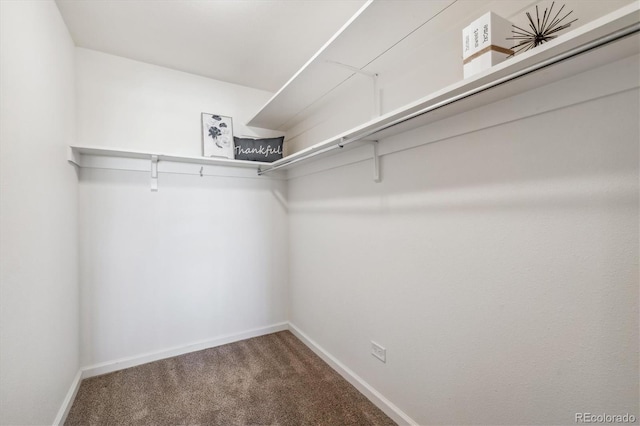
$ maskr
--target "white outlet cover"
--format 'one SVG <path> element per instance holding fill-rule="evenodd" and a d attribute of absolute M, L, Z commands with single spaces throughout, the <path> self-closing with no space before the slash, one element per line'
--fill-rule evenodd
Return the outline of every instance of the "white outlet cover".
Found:
<path fill-rule="evenodd" d="M 371 341 L 371 354 L 375 357 L 377 358 L 384 363 L 386 363 L 386 349 L 380 345 L 373 341 Z"/>

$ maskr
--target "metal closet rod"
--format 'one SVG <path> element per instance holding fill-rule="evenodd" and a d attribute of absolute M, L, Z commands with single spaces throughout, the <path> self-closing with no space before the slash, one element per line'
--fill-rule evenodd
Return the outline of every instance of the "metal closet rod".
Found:
<path fill-rule="evenodd" d="M 278 164 L 264 169 L 258 168 L 258 176 L 316 156 L 364 139 L 376 133 L 390 128 L 448 105 L 521 77 L 581 54 L 616 41 L 640 31 L 640 23 L 636 23 L 576 47 L 535 64 L 458 95 L 456 95 L 385 124 L 358 134 L 337 139 L 335 144 L 312 151 L 307 154 L 286 161 L 286 159 Z"/>

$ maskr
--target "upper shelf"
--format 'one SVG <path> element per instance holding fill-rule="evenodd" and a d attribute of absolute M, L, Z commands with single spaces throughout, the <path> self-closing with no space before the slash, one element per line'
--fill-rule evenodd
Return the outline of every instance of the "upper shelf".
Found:
<path fill-rule="evenodd" d="M 344 64 L 357 69 L 363 68 L 398 42 L 453 3 L 455 0 L 439 0 L 404 2 L 382 1 L 369 0 L 363 6 L 259 111 L 246 125 L 277 130 L 283 130 L 290 119 L 354 74 L 354 70 L 336 64 Z M 385 24 L 382 32 L 380 26 L 380 22 Z"/>
<path fill-rule="evenodd" d="M 640 53 L 640 44 L 637 34 L 640 29 L 640 3 L 633 3 L 563 35 L 550 42 L 519 55 L 470 78 L 461 81 L 347 131 L 260 168 L 259 175 L 277 169 L 286 169 L 300 162 L 360 140 L 377 140 L 456 114 L 523 92 L 632 55 Z M 553 64 L 553 68 L 544 69 Z"/>

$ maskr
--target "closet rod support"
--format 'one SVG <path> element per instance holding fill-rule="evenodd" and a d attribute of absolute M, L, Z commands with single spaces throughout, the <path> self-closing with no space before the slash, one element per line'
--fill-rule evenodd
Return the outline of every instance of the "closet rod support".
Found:
<path fill-rule="evenodd" d="M 372 118 L 380 117 L 381 113 L 381 108 L 380 93 L 378 81 L 378 73 L 366 71 L 356 67 L 336 61 L 330 60 L 326 60 L 325 63 L 336 65 L 343 68 L 347 69 L 355 73 L 369 77 L 372 79 L 373 87 L 373 103 Z"/>
<path fill-rule="evenodd" d="M 372 148 L 373 171 L 373 179 L 375 183 L 381 183 L 380 165 L 378 147 L 379 145 L 377 140 L 368 141 Z"/>
<path fill-rule="evenodd" d="M 152 155 L 151 158 L 151 191 L 153 192 L 157 192 L 158 190 L 158 156 L 156 155 Z"/>

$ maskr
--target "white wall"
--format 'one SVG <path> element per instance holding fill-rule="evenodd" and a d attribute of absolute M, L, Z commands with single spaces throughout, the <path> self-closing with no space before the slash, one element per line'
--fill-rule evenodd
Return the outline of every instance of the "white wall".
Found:
<path fill-rule="evenodd" d="M 373 184 L 371 160 L 318 172 L 336 162 L 332 158 L 296 169 L 289 183 L 290 321 L 420 424 L 574 424 L 574 412 L 638 414 L 638 303 L 639 127 L 638 57 L 634 57 L 381 141 L 383 183 Z M 388 348 L 386 365 L 369 354 L 371 339 Z"/>
<path fill-rule="evenodd" d="M 1 97 L 0 178 L 2 195 L 0 199 L 0 277 L 1 281 L 0 396 L 0 424 L 51 424 L 79 368 L 79 329 L 77 241 L 77 179 L 75 171 L 66 161 L 66 147 L 75 141 L 74 46 L 55 4 L 51 1 L 1 1 L 0 6 Z"/>
<path fill-rule="evenodd" d="M 88 366 L 173 348 L 287 321 L 287 219 L 285 206 L 281 201 L 286 196 L 285 185 L 281 180 L 257 177 L 253 172 L 227 178 L 223 169 L 210 176 L 160 174 L 158 192 L 149 192 L 149 172 L 83 169 L 80 176 L 80 221 L 82 325 L 82 365 Z M 236 135 L 249 132 L 240 123 L 267 100 L 269 93 L 212 80 L 79 48 L 77 52 L 79 139 L 80 144 L 156 151 L 201 156 L 200 111 L 233 116 Z"/>
<path fill-rule="evenodd" d="M 272 96 L 270 92 L 254 89 L 181 72 L 87 49 L 76 48 L 77 78 L 78 143 L 87 146 L 127 149 L 196 156 L 202 156 L 201 113 L 205 112 L 232 117 L 234 136 L 280 136 L 280 133 L 248 128 L 243 124 Z"/>
<path fill-rule="evenodd" d="M 65 162 L 69 143 L 190 155 L 201 154 L 200 112 L 233 116 L 236 135 L 255 134 L 242 124 L 271 94 L 74 47 L 53 2 L 1 2 L 2 9 L 1 243 L 1 424 L 50 424 L 78 368 L 198 342 L 290 320 L 419 423 L 572 423 L 576 411 L 638 414 L 638 125 L 638 57 L 382 141 L 388 147 L 414 145 L 416 141 L 439 142 L 383 156 L 383 183 L 372 184 L 367 161 L 293 179 L 288 186 L 278 179 L 161 174 L 159 193 L 149 192 L 149 173 L 103 169 L 82 170 L 78 195 L 74 170 Z M 338 121 L 326 120 L 339 114 L 331 109 L 349 89 L 367 91 L 366 85 L 356 82 L 325 100 L 295 131 L 302 136 L 293 151 L 360 121 L 356 108 L 364 97 L 352 96 Z M 449 81 L 424 78 L 416 67 L 407 75 L 396 65 L 421 46 L 419 42 L 396 52 L 394 70 L 384 75 L 385 109 L 395 107 Z M 368 354 L 370 339 L 387 346 L 389 360 L 383 365 Z M 77 240 L 80 245 L 81 310 L 78 315 Z M 483 119 L 504 118 L 495 125 L 482 127 Z M 416 96 L 416 79 L 426 84 Z"/>

